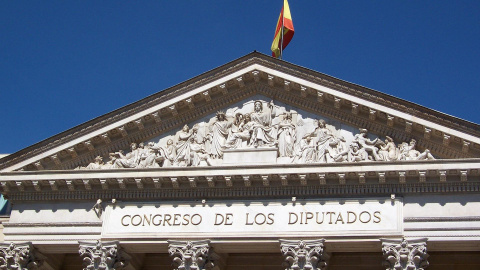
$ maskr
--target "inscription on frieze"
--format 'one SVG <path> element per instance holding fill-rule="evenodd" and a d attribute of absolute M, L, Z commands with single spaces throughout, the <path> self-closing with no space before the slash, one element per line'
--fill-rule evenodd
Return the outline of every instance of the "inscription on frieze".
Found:
<path fill-rule="evenodd" d="M 287 236 L 317 235 L 321 236 L 330 235 L 401 235 L 403 217 L 401 200 L 380 199 L 378 200 L 316 201 L 290 202 L 285 201 L 265 202 L 215 202 L 203 204 L 119 204 L 107 206 L 102 233 L 104 237 L 134 237 L 138 235 L 151 235 L 169 237 L 192 235 L 210 237 L 220 236 L 225 237 L 234 237 L 245 235 L 262 237 L 272 235 L 289 237 Z"/>

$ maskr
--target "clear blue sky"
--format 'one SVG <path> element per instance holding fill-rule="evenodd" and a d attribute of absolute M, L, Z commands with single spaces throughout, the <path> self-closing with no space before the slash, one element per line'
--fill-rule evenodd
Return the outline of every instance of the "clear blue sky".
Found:
<path fill-rule="evenodd" d="M 18 1 L 1 1 L 0 12 L 0 153 L 12 153 L 68 129 L 238 58 L 255 50 L 269 55 L 275 25 L 284 0 L 146 1 Z M 427 107 L 480 124 L 478 110 L 480 82 L 480 1 L 450 0 L 335 1 L 289 0 L 296 34 L 285 52 L 284 59 L 289 62 L 420 104 Z"/>

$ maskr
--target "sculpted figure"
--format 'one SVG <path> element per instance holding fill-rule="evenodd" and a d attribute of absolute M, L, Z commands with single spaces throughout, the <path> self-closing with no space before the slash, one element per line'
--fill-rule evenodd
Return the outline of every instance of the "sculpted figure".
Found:
<path fill-rule="evenodd" d="M 115 164 L 117 157 L 115 153 L 109 153 L 109 159 L 102 167 L 102 169 L 111 169 L 118 168 Z"/>
<path fill-rule="evenodd" d="M 272 100 L 270 103 L 267 110 L 263 111 L 263 103 L 257 100 L 254 104 L 254 111 L 250 115 L 252 123 L 253 121 L 252 134 L 250 144 L 255 147 L 262 146 L 274 146 L 275 142 L 276 134 L 276 130 L 272 126 L 272 119 L 275 115 L 275 108 Z"/>
<path fill-rule="evenodd" d="M 345 139 L 341 136 L 340 136 L 334 140 L 330 141 L 329 145 L 326 150 L 326 155 L 325 153 L 327 163 L 338 162 L 344 162 L 348 160 L 348 155 L 349 149 L 346 145 L 346 143 Z"/>
<path fill-rule="evenodd" d="M 86 166 L 86 167 L 80 169 L 91 169 L 95 170 L 98 169 L 102 169 L 103 165 L 104 165 L 103 158 L 101 156 L 97 156 L 96 158 L 95 156 L 95 161 Z"/>
<path fill-rule="evenodd" d="M 360 148 L 359 144 L 355 142 L 353 142 L 350 146 L 350 150 L 348 154 L 348 161 L 350 162 L 354 162 L 367 161 L 368 159 L 368 154 L 364 148 Z"/>
<path fill-rule="evenodd" d="M 229 134 L 225 144 L 225 148 L 232 149 L 243 147 L 243 142 L 247 142 L 250 137 L 249 129 L 248 131 L 247 129 L 247 133 L 244 133 L 244 127 L 248 129 L 248 128 L 249 127 L 245 126 L 246 122 L 245 121 L 246 117 L 250 118 L 249 114 L 244 115 L 238 112 L 235 116 L 235 120 L 231 126 Z"/>
<path fill-rule="evenodd" d="M 283 120 L 279 123 L 278 130 L 278 145 L 279 157 L 293 157 L 295 154 L 294 147 L 296 139 L 296 128 L 292 121 L 292 115 L 289 111 L 285 115 Z"/>
<path fill-rule="evenodd" d="M 176 146 L 176 152 L 177 154 L 174 161 L 174 166 L 188 166 L 191 162 L 190 157 L 191 159 L 190 150 L 190 144 L 189 139 L 195 134 L 197 130 L 195 126 L 191 131 L 187 125 L 185 125 L 181 131 L 179 133 L 178 140 Z"/>
<path fill-rule="evenodd" d="M 115 152 L 117 156 L 115 163 L 116 168 L 135 168 L 139 164 L 140 158 L 140 153 L 135 142 L 130 145 L 131 149 L 131 152 L 130 152 L 125 155 L 124 156 L 123 151 Z"/>
<path fill-rule="evenodd" d="M 225 144 L 225 148 L 232 149 L 240 148 L 242 140 L 240 139 L 238 135 L 241 131 L 241 130 L 243 123 L 243 114 L 239 113 L 236 113 L 235 118 L 232 124 Z"/>
<path fill-rule="evenodd" d="M 174 144 L 172 139 L 168 139 L 167 142 L 166 146 L 164 149 L 163 147 L 161 151 L 163 154 L 164 158 L 163 167 L 172 167 L 174 163 L 174 161 L 177 155 L 176 152 L 176 148 Z"/>
<path fill-rule="evenodd" d="M 335 140 L 335 138 L 332 133 L 326 126 L 326 122 L 322 119 L 318 120 L 315 120 L 316 127 L 315 130 L 310 134 L 306 136 L 312 136 L 315 140 L 314 142 L 317 146 L 316 161 L 319 162 L 325 163 L 326 161 L 325 151 L 331 141 Z"/>
<path fill-rule="evenodd" d="M 413 139 L 409 142 L 411 143 L 403 150 L 406 152 L 405 159 L 408 160 L 433 160 L 435 159 L 431 154 L 429 150 L 427 149 L 422 153 L 415 149 L 416 145 L 416 141 L 417 140 Z"/>
<path fill-rule="evenodd" d="M 314 163 L 316 159 L 316 146 L 311 136 L 307 136 L 300 140 L 300 152 L 298 155 L 298 163 Z"/>
<path fill-rule="evenodd" d="M 367 129 L 360 128 L 360 133 L 355 135 L 354 139 L 355 143 L 356 141 L 360 147 L 369 153 L 373 156 L 374 160 L 381 160 L 381 159 L 378 154 L 378 148 L 374 146 L 377 142 L 379 138 L 375 138 L 373 141 L 367 138 L 366 136 L 368 132 Z"/>
<path fill-rule="evenodd" d="M 398 159 L 398 150 L 394 143 L 392 138 L 388 136 L 386 136 L 384 144 L 380 146 L 380 148 L 378 152 L 378 154 L 381 160 L 386 161 L 393 161 Z"/>
<path fill-rule="evenodd" d="M 144 152 L 141 156 L 141 160 L 139 166 L 141 168 L 157 168 L 161 167 L 160 164 L 165 158 L 161 155 L 159 151 L 161 148 L 153 143 L 154 142 L 149 142 L 146 147 Z"/>
<path fill-rule="evenodd" d="M 212 162 L 209 155 L 205 150 L 202 145 L 197 143 L 194 137 L 190 137 L 190 144 L 189 142 L 190 147 L 190 151 L 191 159 L 190 157 L 191 164 L 188 165 L 195 166 L 201 166 L 203 160 L 208 166 L 212 166 Z"/>
<path fill-rule="evenodd" d="M 213 158 L 223 158 L 223 151 L 225 148 L 225 144 L 227 137 L 229 134 L 229 129 L 231 125 L 227 120 L 224 112 L 217 112 L 216 119 L 213 125 L 212 130 L 212 143 L 210 153 Z"/>

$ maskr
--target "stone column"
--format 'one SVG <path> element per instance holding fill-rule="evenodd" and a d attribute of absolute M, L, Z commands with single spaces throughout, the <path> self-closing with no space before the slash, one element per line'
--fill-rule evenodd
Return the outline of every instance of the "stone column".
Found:
<path fill-rule="evenodd" d="M 280 240 L 281 252 L 285 258 L 284 267 L 288 270 L 307 270 L 326 269 L 329 256 L 325 252 L 324 244 L 325 240 L 320 238 L 319 240 Z"/>
<path fill-rule="evenodd" d="M 25 242 L 23 243 L 9 243 L 11 244 L 4 243 L 0 243 L 0 269 L 14 269 L 18 270 L 29 269 L 36 269 L 42 266 L 46 257 L 40 253 L 36 251 L 31 242 Z"/>
<path fill-rule="evenodd" d="M 99 269 L 106 270 L 114 270 L 125 269 L 129 263 L 130 259 L 130 256 L 122 250 L 118 242 L 119 241 L 106 242 L 102 242 L 98 241 L 96 242 L 79 242 L 79 253 L 81 257 L 83 257 L 84 270 L 95 270 Z"/>
<path fill-rule="evenodd" d="M 380 239 L 382 242 L 382 250 L 384 259 L 383 263 L 387 270 L 422 270 L 426 268 L 429 264 L 427 260 L 428 256 L 427 251 L 426 245 L 427 238 L 415 239 L 411 239 L 407 241 L 404 237 L 403 239 Z"/>
<path fill-rule="evenodd" d="M 169 245 L 169 249 L 168 249 L 170 256 L 173 256 L 173 264 L 176 270 L 200 270 L 207 269 L 205 270 L 220 269 L 216 264 L 215 266 L 216 260 L 220 258 L 213 250 L 210 246 L 210 240 L 201 240 L 199 241 L 168 241 Z"/>

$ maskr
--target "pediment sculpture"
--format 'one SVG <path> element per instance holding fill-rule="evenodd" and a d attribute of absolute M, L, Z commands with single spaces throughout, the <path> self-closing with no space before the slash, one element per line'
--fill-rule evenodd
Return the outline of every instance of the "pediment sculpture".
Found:
<path fill-rule="evenodd" d="M 239 151 L 249 149 L 253 152 L 257 149 L 274 149 L 277 154 L 274 163 L 291 164 L 378 161 L 429 160 L 435 159 L 428 149 L 421 151 L 416 149 L 416 139 L 396 145 L 393 139 L 386 135 L 384 140 L 377 137 L 373 139 L 365 128 L 347 130 L 339 129 L 327 124 L 326 120 L 277 105 L 272 101 L 255 100 L 244 103 L 239 107 L 230 108 L 226 112 L 220 111 L 214 116 L 189 126 L 185 125 L 178 132 L 160 137 L 157 142 L 153 141 L 131 143 L 129 152 L 120 151 L 110 153 L 108 157 L 97 156 L 93 162 L 79 169 L 157 168 L 165 167 L 214 166 L 221 166 L 224 162 L 226 152 Z"/>

